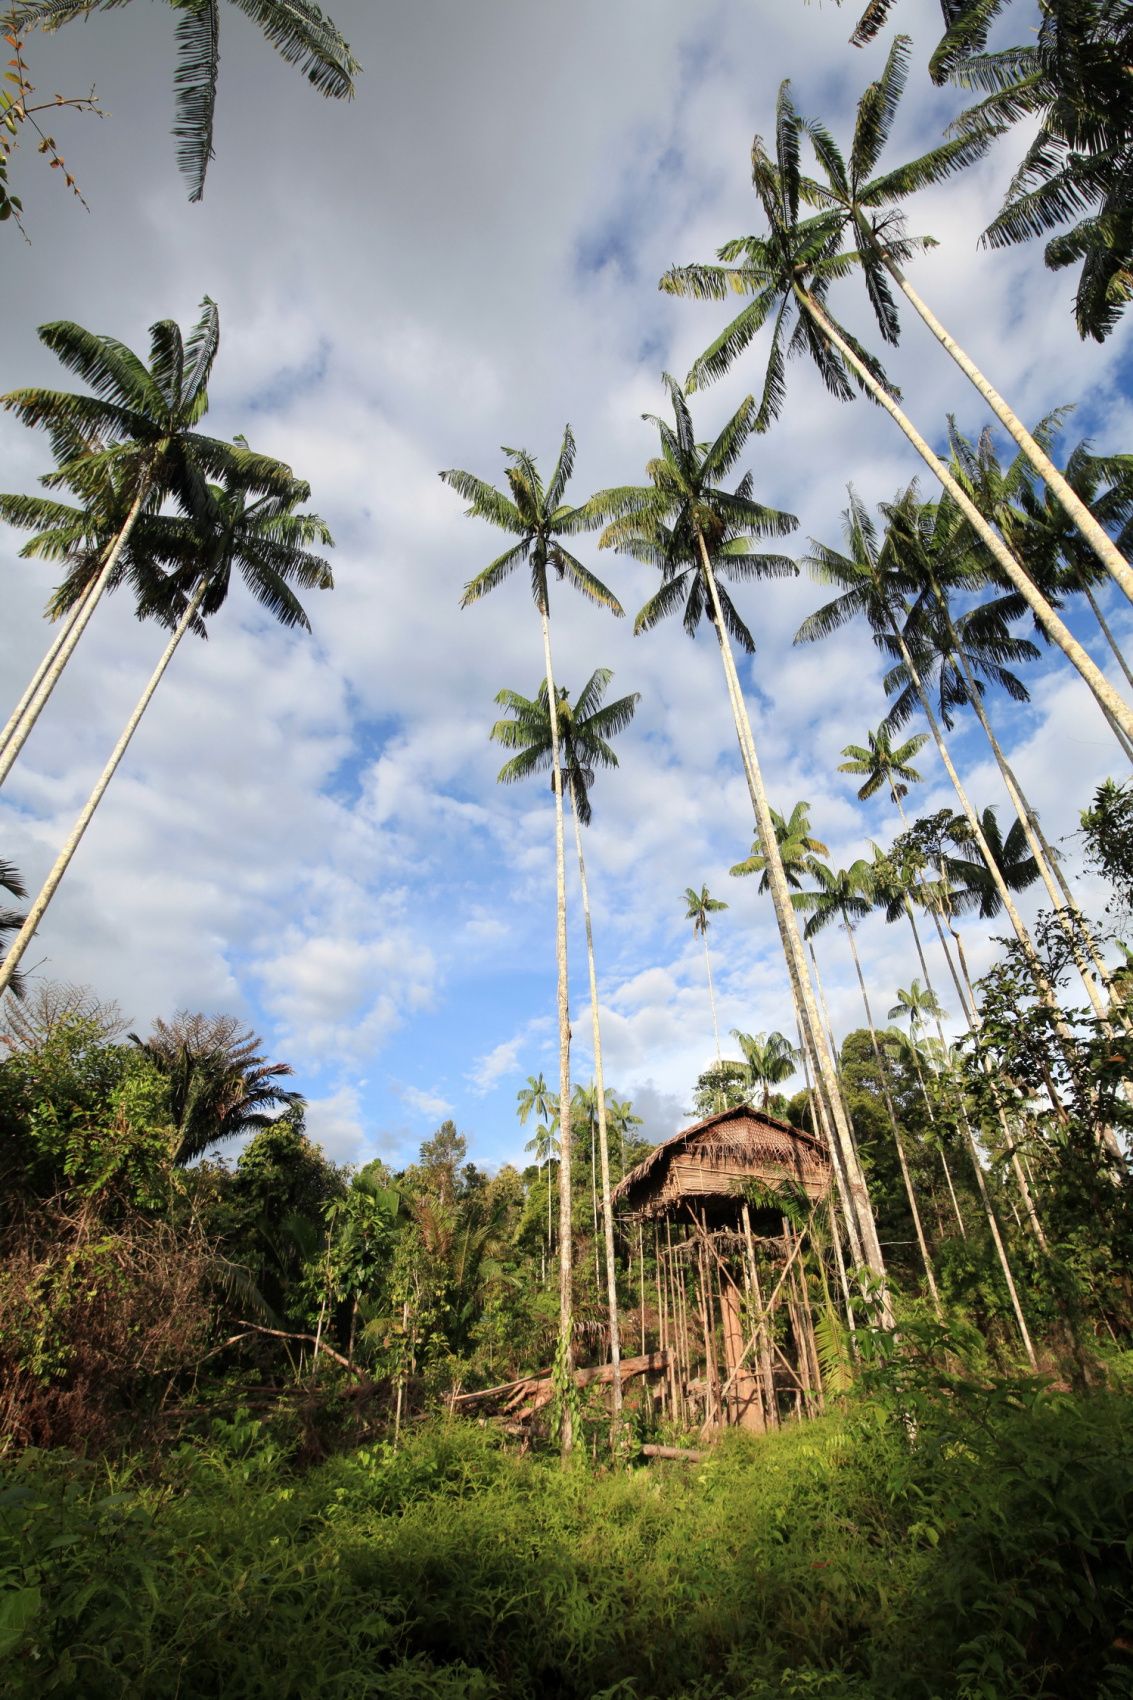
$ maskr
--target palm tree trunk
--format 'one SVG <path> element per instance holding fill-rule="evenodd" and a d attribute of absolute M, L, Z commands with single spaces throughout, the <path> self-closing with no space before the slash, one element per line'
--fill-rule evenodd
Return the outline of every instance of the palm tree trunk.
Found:
<path fill-rule="evenodd" d="M 1129 599 L 1133 602 L 1133 572 L 1121 552 L 1094 515 L 1008 405 L 967 354 L 943 327 L 892 259 L 882 253 L 883 263 L 917 313 L 968 378 L 1017 444 L 1031 465 L 1050 489 L 1105 568 Z"/>
<path fill-rule="evenodd" d="M 1128 684 L 1133 688 L 1133 675 L 1121 649 L 1114 636 L 1089 585 L 1084 580 L 1080 587 L 1094 615 L 1098 625 Z"/>
<path fill-rule="evenodd" d="M 570 1074 L 570 1030 L 566 911 L 564 813 L 556 691 L 552 663 L 548 610 L 545 602 L 540 609 L 552 744 L 552 784 L 555 806 L 557 1005 L 560 1053 L 559 1119 L 560 1123 L 560 1353 L 567 1380 L 573 1380 L 572 1193 Z M 561 1401 L 560 1448 L 564 1459 L 570 1455 L 573 1446 L 572 1401 L 564 1397 Z"/>
<path fill-rule="evenodd" d="M 1083 943 L 1093 959 L 1096 970 L 1104 985 L 1106 981 L 1105 971 L 1097 957 L 1080 911 L 1067 891 L 1065 898 L 1056 885 L 1053 871 L 1055 858 L 1021 789 L 993 730 L 978 688 L 944 598 L 934 582 L 935 599 L 944 617 L 955 656 L 963 673 L 969 702 L 989 743 L 1010 800 L 1020 822 L 1031 854 L 1034 858 L 1096 1016 L 1107 1025 L 1107 1008 L 1085 959 Z"/>
<path fill-rule="evenodd" d="M 1059 1011 L 1052 989 L 1043 971 L 1032 941 L 984 835 L 981 823 L 955 768 L 916 665 L 902 633 L 894 623 L 891 630 L 946 769 L 998 896 L 1010 920 L 1040 998 L 1050 1010 L 1056 1030 L 1066 1046 L 1072 1047 L 1072 1039 Z"/>
<path fill-rule="evenodd" d="M 1099 704 L 1133 740 L 1133 710 L 1108 681 L 970 498 L 881 383 L 872 374 L 819 305 L 800 284 L 793 285 L 797 299 L 826 337 L 834 344 L 870 394 L 898 424 L 914 448 L 954 500 L 1013 586 L 1019 591 L 1049 639 L 1060 648 L 1085 681 Z"/>
<path fill-rule="evenodd" d="M 181 640 L 192 623 L 207 588 L 207 580 L 202 578 L 122 732 L 86 804 L 80 813 L 41 890 L 31 908 L 0 969 L 0 995 L 6 990 L 47 909 L 108 785 L 116 770 L 159 683 Z"/>
<path fill-rule="evenodd" d="M 767 870 L 772 900 L 787 967 L 815 1067 L 816 1086 L 826 1101 L 829 1122 L 841 1152 L 851 1205 L 865 1261 L 882 1283 L 882 1315 L 886 1326 L 892 1326 L 892 1309 L 885 1281 L 885 1265 L 863 1171 L 853 1145 L 849 1121 L 832 1057 L 822 1034 L 793 908 L 755 749 L 754 740 L 726 630 L 717 586 L 703 535 L 698 531 L 699 550 L 714 612 L 714 621 L 737 730 L 741 755 Z"/>
<path fill-rule="evenodd" d="M 832 1159 L 842 1217 L 845 1224 L 852 1259 L 857 1267 L 865 1261 L 854 1218 L 849 1188 L 840 1146 L 830 1125 L 823 1096 L 813 1088 L 809 1061 L 810 1051 L 805 1039 L 802 1016 L 792 987 L 795 1019 L 804 1079 L 815 1132 Z"/>
<path fill-rule="evenodd" d="M 140 513 L 150 487 L 150 477 L 147 472 L 143 477 L 122 527 L 108 549 L 99 573 L 82 603 L 80 611 L 61 642 L 52 661 L 43 673 L 39 685 L 28 699 L 19 719 L 8 735 L 0 759 L 0 785 L 4 781 L 22 749 L 85 629 L 114 572 L 119 558 Z"/>
<path fill-rule="evenodd" d="M 888 1071 L 878 1043 L 875 1025 L 853 932 L 847 915 L 843 909 L 843 921 L 866 1014 L 872 1049 L 878 1070 L 882 1094 L 890 1122 L 906 1193 L 909 1203 L 917 1239 L 935 1312 L 939 1319 L 942 1315 L 941 1303 L 926 1239 L 888 1082 Z"/>
<path fill-rule="evenodd" d="M 713 984 L 710 961 L 710 956 L 706 929 L 703 936 L 706 964 L 707 980 L 715 1043 L 718 1070 L 722 1068 L 722 1062 Z"/>
<path fill-rule="evenodd" d="M 50 669 L 94 589 L 93 583 L 71 608 L 59 625 L 45 654 L 0 734 L 0 754 L 4 753 L 12 736 L 20 724 L 31 701 Z"/>
<path fill-rule="evenodd" d="M 619 1430 L 622 1410 L 621 1349 L 616 1279 L 614 1233 L 608 1135 L 597 981 L 591 915 L 580 825 L 572 788 L 571 805 L 579 868 L 580 888 L 584 917 L 590 988 L 595 1085 L 602 1198 L 603 1227 L 606 1259 L 608 1317 L 613 1378 L 613 1419 L 615 1431 Z"/>

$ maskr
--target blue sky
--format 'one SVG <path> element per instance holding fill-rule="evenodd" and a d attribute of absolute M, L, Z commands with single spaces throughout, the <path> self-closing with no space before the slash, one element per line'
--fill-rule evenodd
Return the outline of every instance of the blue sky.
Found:
<path fill-rule="evenodd" d="M 236 591 L 208 641 L 179 653 L 39 935 L 36 973 L 92 983 L 141 1027 L 182 1007 L 246 1015 L 310 1099 L 310 1127 L 341 1160 L 408 1159 L 444 1114 L 455 1116 L 477 1161 L 493 1165 L 521 1154 L 514 1095 L 529 1072 L 555 1073 L 552 813 L 546 787 L 497 788 L 500 753 L 487 739 L 501 685 L 532 694 L 542 671 L 538 622 L 522 577 L 465 613 L 460 588 L 500 547 L 436 476 L 451 465 L 501 480 L 501 443 L 524 444 L 549 468 L 568 418 L 580 442 L 573 494 L 639 478 L 654 441 L 640 414 L 663 409 L 660 371 L 681 375 L 721 324 L 721 309 L 660 296 L 660 272 L 758 224 L 747 172 L 752 132 L 768 130 L 782 76 L 839 131 L 886 48 L 849 49 L 850 12 L 785 0 L 745 0 L 696 11 L 670 0 L 469 8 L 450 0 L 405 9 L 339 0 L 331 8 L 366 69 L 352 106 L 323 104 L 226 8 L 216 157 L 202 206 L 184 201 L 169 133 L 173 19 L 161 8 L 129 7 L 31 44 L 40 87 L 99 90 L 109 117 L 57 126 L 91 208 L 87 215 L 32 156 L 17 161 L 31 244 L 6 231 L 0 386 L 62 380 L 33 333 L 43 320 L 68 317 L 143 349 L 154 318 L 191 322 L 204 292 L 219 301 L 223 328 L 208 425 L 289 459 L 334 531 L 336 591 L 312 600 L 313 637 L 279 633 Z M 608 1076 L 660 1139 L 675 1128 L 713 1048 L 702 961 L 679 894 L 704 882 L 731 905 L 711 934 L 722 1032 L 790 1024 L 771 915 L 750 882 L 728 880 L 753 831 L 716 654 L 675 627 L 635 641 L 629 629 L 649 574 L 580 544 L 628 609 L 620 622 L 562 594 L 553 608 L 557 674 L 573 690 L 600 664 L 643 699 L 617 774 L 601 777 L 588 842 Z M 917 286 L 1027 417 L 1075 401 L 1070 431 L 1116 451 L 1133 442 L 1128 325 L 1102 349 L 1079 343 L 1070 318 L 1072 278 L 1046 273 L 1037 248 L 990 256 L 974 240 L 999 203 L 1016 141 L 954 185 L 925 198 L 912 223 L 942 241 L 916 268 Z M 843 862 L 892 830 L 884 805 L 859 806 L 837 762 L 883 715 L 880 664 L 864 631 L 800 651 L 789 640 L 822 594 L 805 577 L 743 593 L 760 652 L 743 673 L 770 793 L 780 808 L 808 798 L 815 829 Z M 37 886 L 160 647 L 119 596 L 100 611 L 0 804 L 0 850 Z M 839 408 L 800 364 L 781 421 L 748 455 L 762 499 L 801 516 L 791 552 L 836 536 L 848 481 L 871 502 L 889 497 L 920 468 L 888 421 L 861 402 Z M 1070 835 L 1095 783 L 1115 768 L 1115 747 L 1083 689 L 1047 658 L 1027 673 L 1033 700 L 1023 711 L 999 704 L 1006 740 L 1051 836 Z M 971 434 L 986 422 L 975 393 L 907 312 L 902 346 L 888 364 L 937 438 L 951 409 Z M 0 679 L 13 700 L 45 641 L 43 569 L 17 562 L 18 536 L 0 537 L 5 609 Z M 918 44 L 892 157 L 929 143 L 957 108 L 923 73 L 938 7 L 905 0 L 899 14 Z M 871 921 L 861 935 L 880 1007 L 917 971 L 903 936 Z M 0 418 L 3 487 L 30 489 L 48 464 L 45 441 Z M 727 380 L 694 400 L 698 429 L 708 437 L 760 379 L 759 348 Z M 823 940 L 823 974 L 840 1031 L 860 1019 L 842 940 Z M 980 806 L 1003 796 L 978 740 L 958 726 L 954 746 Z M 584 956 L 571 934 L 577 1074 L 590 1070 Z M 944 775 L 926 751 L 919 808 L 948 804 Z M 866 320 L 849 290 L 836 304 L 866 334 Z M 977 966 L 993 951 L 985 925 L 970 940 Z"/>

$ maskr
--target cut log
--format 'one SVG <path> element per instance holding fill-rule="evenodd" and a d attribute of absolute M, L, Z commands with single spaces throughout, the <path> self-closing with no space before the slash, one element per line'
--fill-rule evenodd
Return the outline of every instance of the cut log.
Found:
<path fill-rule="evenodd" d="M 521 1379 L 489 1388 L 460 1394 L 452 1401 L 453 1408 L 468 1409 L 497 1402 L 513 1420 L 528 1416 L 547 1403 L 553 1394 L 551 1369 L 546 1369 Z M 639 1375 L 663 1374 L 668 1367 L 669 1351 L 655 1351 L 621 1361 L 620 1370 L 623 1381 Z M 612 1383 L 614 1371 L 611 1363 L 575 1370 L 575 1384 L 579 1387 Z"/>
<path fill-rule="evenodd" d="M 657 1458 L 690 1463 L 700 1463 L 709 1455 L 701 1450 L 680 1448 L 650 1443 L 641 1447 L 641 1454 L 648 1458 Z"/>

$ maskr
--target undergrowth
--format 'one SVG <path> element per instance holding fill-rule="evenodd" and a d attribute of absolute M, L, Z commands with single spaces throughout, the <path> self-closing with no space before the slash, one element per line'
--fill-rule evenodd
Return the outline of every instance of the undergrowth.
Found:
<path fill-rule="evenodd" d="M 1133 1494 L 1133 1405 L 1120 1393 L 1082 1398 L 1002 1389 L 962 1401 L 945 1394 L 910 1417 L 875 1401 L 768 1438 L 731 1435 L 700 1466 L 638 1467 L 611 1474 L 508 1453 L 491 1431 L 458 1421 L 429 1423 L 394 1451 L 384 1443 L 295 1473 L 264 1426 L 243 1414 L 166 1458 L 158 1475 L 138 1464 L 111 1469 L 59 1454 L 28 1453 L 7 1465 L 0 1497 L 0 1690 L 12 1700 L 63 1694 L 98 1700 L 306 1700 L 376 1696 L 500 1700 L 523 1696 L 752 1700 L 817 1695 L 879 1700 L 998 1700 L 1133 1696 L 1133 1605 L 1130 1594 Z"/>

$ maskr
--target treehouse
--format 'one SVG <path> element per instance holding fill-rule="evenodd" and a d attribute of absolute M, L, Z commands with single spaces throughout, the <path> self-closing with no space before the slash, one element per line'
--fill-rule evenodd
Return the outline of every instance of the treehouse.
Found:
<path fill-rule="evenodd" d="M 624 1215 L 656 1221 L 686 1214 L 720 1223 L 734 1220 L 745 1192 L 774 1193 L 786 1188 L 806 1195 L 812 1201 L 824 1196 L 830 1184 L 830 1162 L 824 1149 L 814 1137 L 760 1110 L 742 1106 L 718 1113 L 679 1132 L 660 1145 L 623 1178 L 613 1195 L 615 1207 Z"/>
<path fill-rule="evenodd" d="M 801 1419 L 822 1409 L 823 1391 L 812 1312 L 815 1295 L 829 1291 L 825 1264 L 828 1248 L 840 1260 L 835 1232 L 820 1240 L 815 1218 L 831 1209 L 831 1164 L 819 1140 L 762 1111 L 741 1105 L 703 1120 L 669 1138 L 624 1177 L 612 1196 L 632 1251 L 636 1248 L 642 1292 L 647 1288 L 646 1252 L 653 1254 L 658 1374 L 646 1370 L 660 1412 L 683 1426 L 699 1424 L 704 1435 L 729 1424 L 763 1431 L 792 1414 Z M 644 1299 L 641 1312 L 642 1352 L 647 1344 Z"/>

